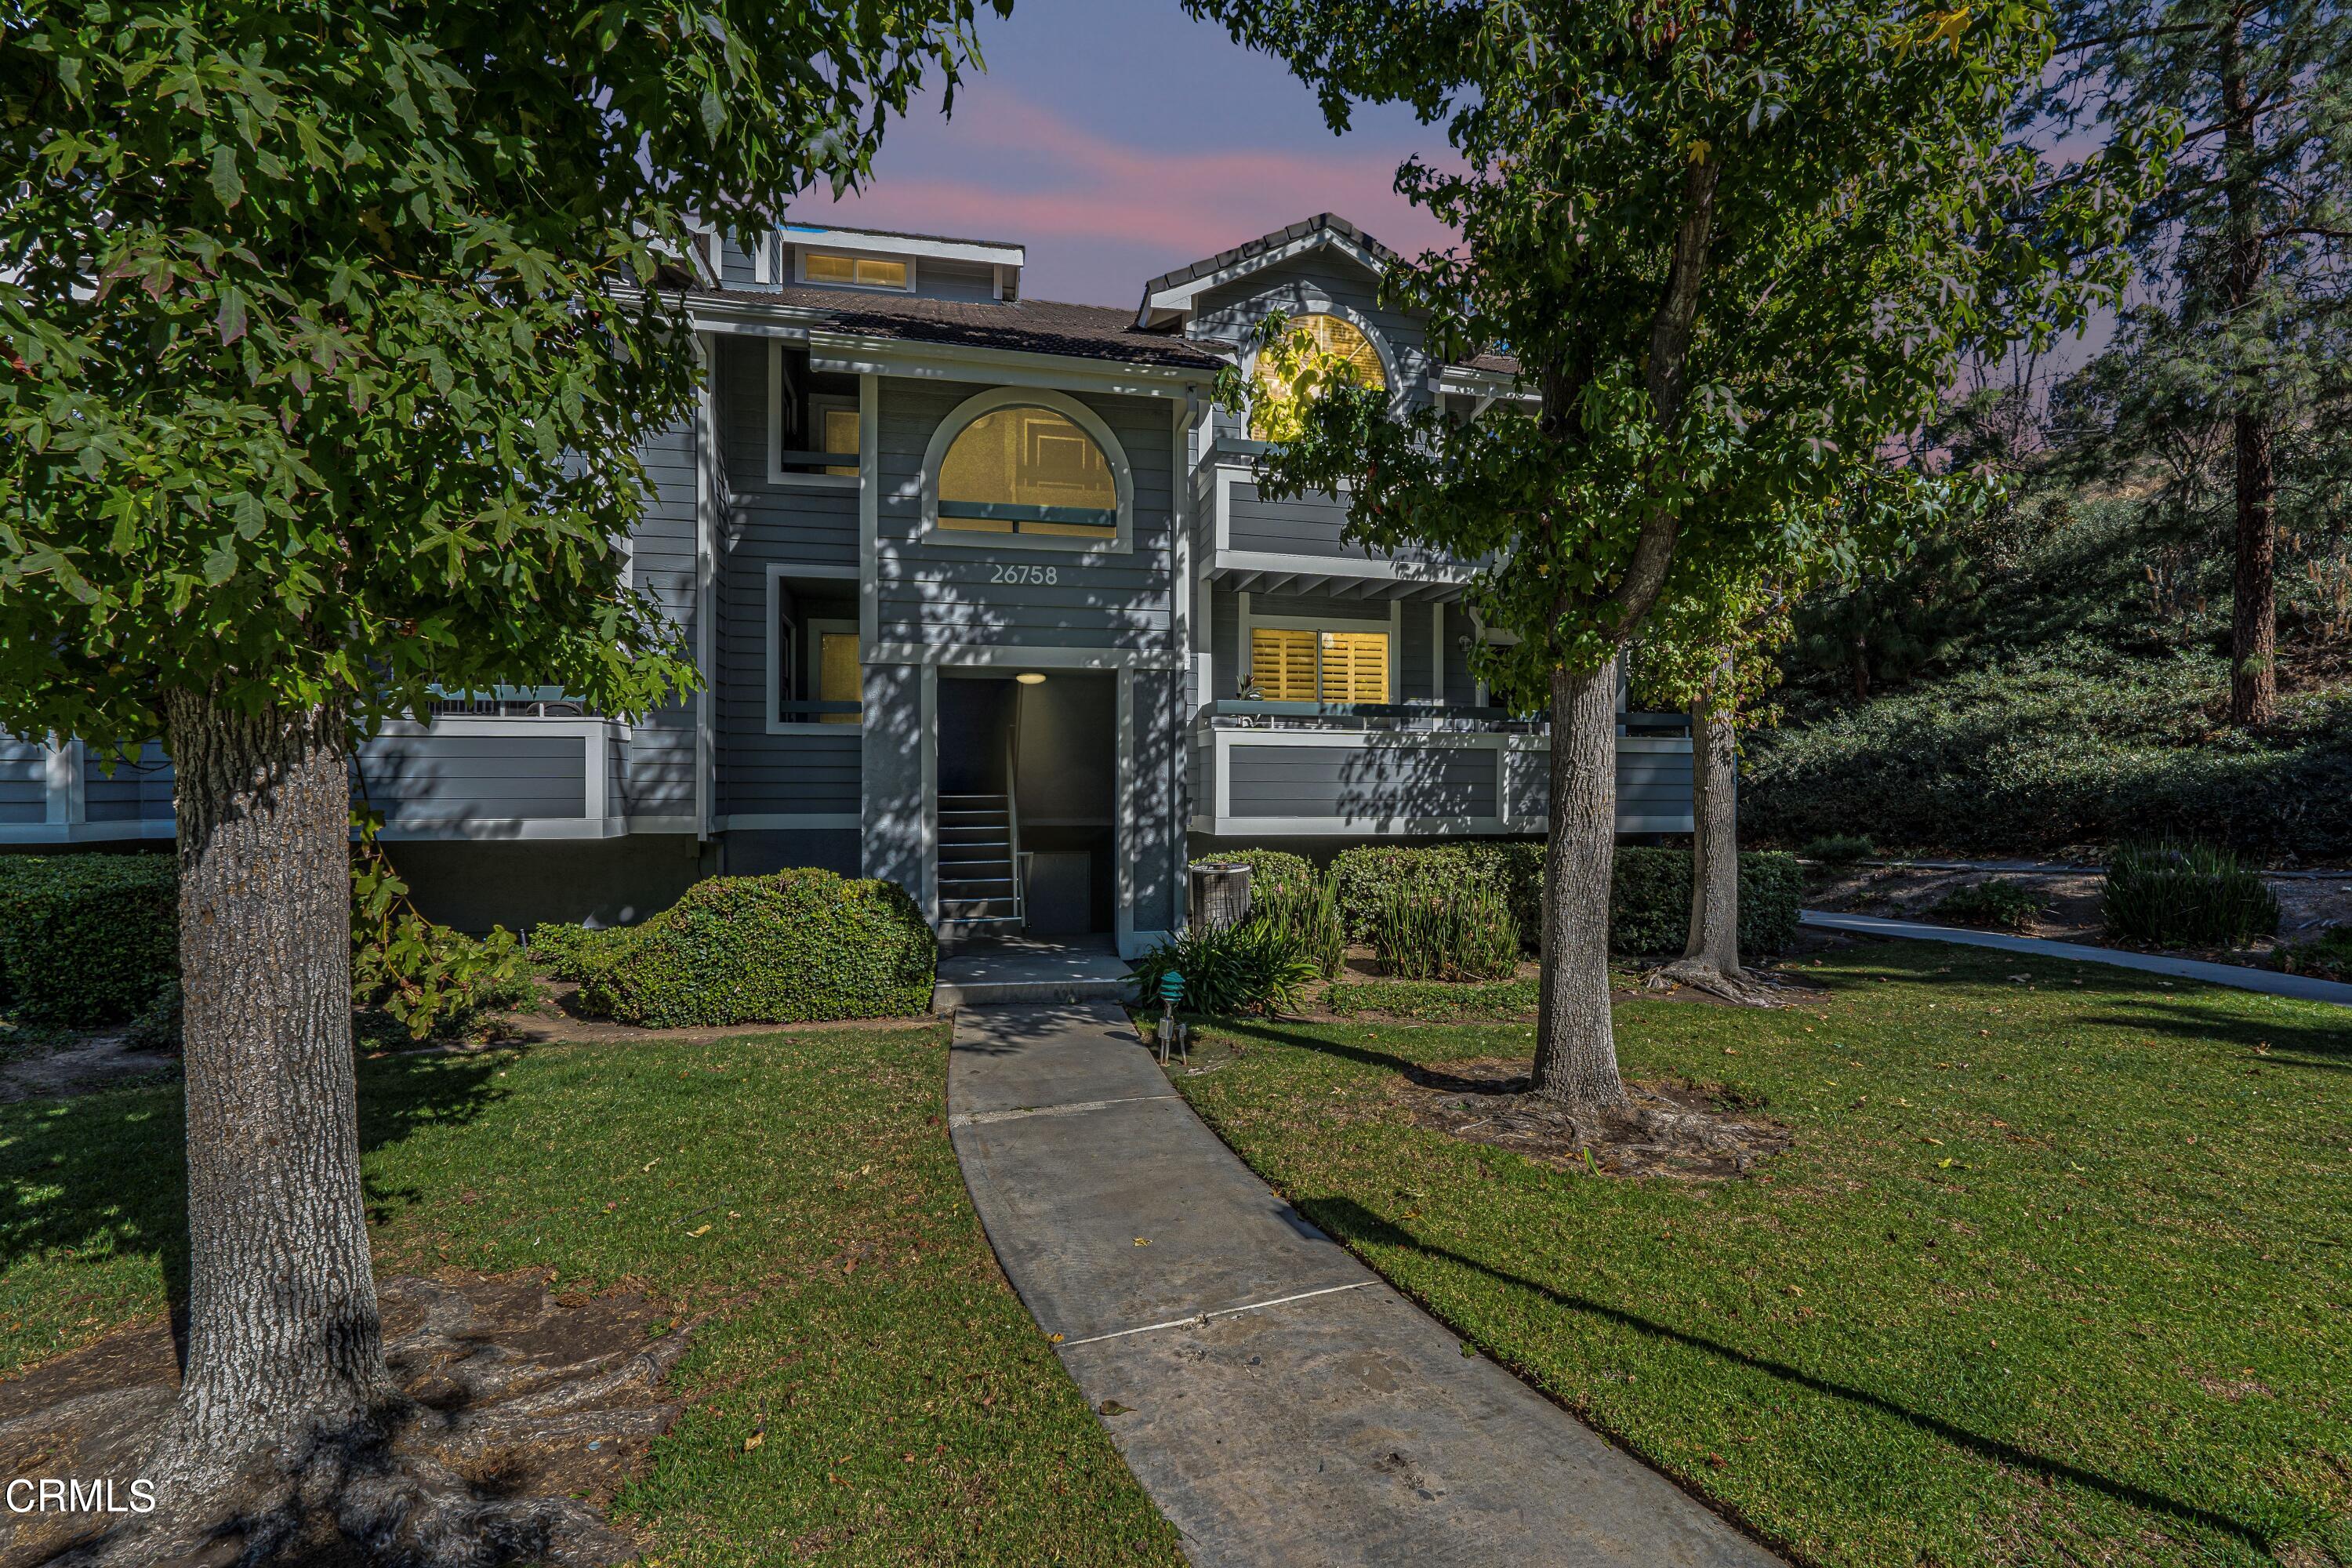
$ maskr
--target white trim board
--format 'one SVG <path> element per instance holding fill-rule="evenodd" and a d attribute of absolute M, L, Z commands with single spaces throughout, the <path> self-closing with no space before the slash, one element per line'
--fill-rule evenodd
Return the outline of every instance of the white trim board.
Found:
<path fill-rule="evenodd" d="M 770 487 L 806 490 L 852 489 L 862 486 L 865 447 L 862 418 L 859 455 L 860 475 L 839 475 L 786 470 L 782 464 L 783 443 L 782 424 L 784 342 L 781 340 L 769 341 L 764 416 L 766 464 L 766 482 Z M 821 399 L 837 407 L 855 401 L 839 395 L 812 395 L 810 401 L 813 411 Z"/>
<path fill-rule="evenodd" d="M 786 222 L 776 232 L 783 242 L 796 247 L 813 245 L 830 249 L 860 249 L 876 256 L 913 257 L 1018 267 L 1025 264 L 1025 248 L 1023 245 L 924 237 L 901 236 L 852 228 Z"/>

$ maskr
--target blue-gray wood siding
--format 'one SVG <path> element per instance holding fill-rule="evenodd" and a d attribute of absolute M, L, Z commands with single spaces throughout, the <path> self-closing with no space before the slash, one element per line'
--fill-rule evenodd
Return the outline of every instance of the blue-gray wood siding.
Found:
<path fill-rule="evenodd" d="M 1125 824 L 1118 852 L 1129 866 L 1132 926 L 1138 931 L 1171 931 L 1176 927 L 1179 895 L 1173 865 L 1183 829 L 1181 753 L 1186 731 L 1177 713 L 1178 671 L 1137 671 L 1133 678 L 1130 743 L 1135 793 L 1130 820 Z"/>
<path fill-rule="evenodd" d="M 1269 744 L 1234 745 L 1230 752 L 1231 798 L 1225 815 L 1239 816 L 1435 818 L 1497 816 L 1497 750 L 1490 746 L 1442 746 L 1402 741 L 1356 747 Z"/>
<path fill-rule="evenodd" d="M 697 455 L 694 422 L 691 417 L 654 435 L 640 450 L 649 489 L 647 503 L 633 540 L 633 582 L 684 630 L 690 648 L 698 633 L 697 579 Z M 693 812 L 696 711 L 693 699 L 675 700 L 646 715 L 634 728 L 624 795 L 631 816 L 684 816 Z"/>
<path fill-rule="evenodd" d="M 774 415 L 769 406 L 770 361 L 776 350 L 767 340 L 723 335 L 718 339 L 718 405 L 723 467 L 729 503 L 730 552 L 763 552 L 766 559 L 855 566 L 859 558 L 857 494 L 854 489 L 771 482 L 768 470 L 769 432 Z"/>
<path fill-rule="evenodd" d="M 920 691 L 923 670 L 910 664 L 868 664 L 864 672 L 865 723 L 862 739 L 862 866 L 865 876 L 899 883 L 929 914 L 937 907 L 924 876 L 925 799 Z"/>
<path fill-rule="evenodd" d="M 796 726 L 787 734 L 730 735 L 719 774 L 720 811 L 725 814 L 838 815 L 855 817 L 860 813 L 863 740 L 856 728 L 810 724 Z"/>
<path fill-rule="evenodd" d="M 1692 811 L 1692 757 L 1685 742 L 1679 750 L 1641 742 L 1631 745 L 1622 737 L 1618 742 L 1616 773 L 1617 814 L 1622 829 L 1630 819 L 1678 819 L 1686 831 Z M 1546 752 L 1531 752 L 1513 805 L 1523 816 L 1540 818 L 1549 814 L 1549 758 Z"/>
<path fill-rule="evenodd" d="M 47 818 L 47 749 L 40 744 L 0 736 L 0 826 L 41 825 Z"/>
<path fill-rule="evenodd" d="M 1134 491 L 1132 551 L 1090 554 L 1065 549 L 1020 546 L 1015 536 L 986 536 L 986 545 L 919 543 L 925 451 L 947 416 L 984 385 L 885 379 L 879 388 L 878 637 L 884 643 L 1169 650 L 1172 606 L 1172 426 L 1166 401 L 1087 394 L 1078 398 L 1108 425 L 1130 467 Z M 1004 563 L 1050 569 L 1054 582 L 992 582 Z"/>
<path fill-rule="evenodd" d="M 1343 498 L 1320 494 L 1277 501 L 1260 499 L 1257 485 L 1237 478 L 1230 490 L 1224 547 L 1231 552 L 1304 557 L 1332 562 L 1337 566 L 1367 562 L 1397 563 L 1408 571 L 1413 566 L 1449 560 L 1442 552 L 1413 546 L 1385 552 L 1346 542 L 1341 538 L 1349 506 Z"/>
<path fill-rule="evenodd" d="M 467 823 L 524 819 L 579 820 L 586 817 L 586 743 L 578 734 L 520 735 L 444 734 L 379 736 L 362 744 L 355 760 L 355 785 L 363 782 L 365 799 L 389 827 L 460 826 Z"/>
<path fill-rule="evenodd" d="M 105 757 L 86 748 L 83 763 L 84 819 L 89 823 L 173 822 L 174 769 L 160 742 L 151 742 L 142 746 L 133 760 L 115 761 L 110 773 Z"/>

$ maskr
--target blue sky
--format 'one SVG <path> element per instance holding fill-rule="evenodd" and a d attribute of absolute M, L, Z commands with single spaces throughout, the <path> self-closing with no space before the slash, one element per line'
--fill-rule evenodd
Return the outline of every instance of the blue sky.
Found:
<path fill-rule="evenodd" d="M 1019 242 L 1029 247 L 1024 286 L 1029 296 L 1131 307 L 1146 279 L 1324 209 L 1337 212 L 1407 254 L 1443 241 L 1442 229 L 1390 189 L 1396 164 L 1410 153 L 1445 155 L 1442 132 L 1394 109 L 1361 111 L 1347 138 L 1330 134 L 1311 94 L 1275 61 L 1234 47 L 1220 26 L 1190 21 L 1176 0 L 1018 0 L 1011 19 L 984 16 L 979 35 L 987 67 L 958 91 L 952 119 L 942 118 L 935 92 L 888 130 L 868 188 L 836 206 L 818 193 L 793 206 L 793 217 Z"/>

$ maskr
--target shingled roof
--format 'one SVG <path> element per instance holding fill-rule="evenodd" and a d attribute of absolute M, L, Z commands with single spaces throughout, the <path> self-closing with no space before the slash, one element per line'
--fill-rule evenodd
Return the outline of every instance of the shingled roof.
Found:
<path fill-rule="evenodd" d="M 1226 362 L 1202 347 L 1178 336 L 1139 330 L 1129 310 L 1041 300 L 963 301 L 883 294 L 852 293 L 824 288 L 787 286 L 778 289 L 726 290 L 725 297 L 732 300 L 777 304 L 822 315 L 824 327 L 837 331 L 947 345 L 1027 352 L 1213 372 Z"/>
<path fill-rule="evenodd" d="M 1364 249 L 1383 266 L 1397 264 L 1402 258 L 1349 221 L 1327 211 L 1150 280 L 1144 286 L 1145 298 L 1232 268 L 1320 232 L 1329 232 Z"/>

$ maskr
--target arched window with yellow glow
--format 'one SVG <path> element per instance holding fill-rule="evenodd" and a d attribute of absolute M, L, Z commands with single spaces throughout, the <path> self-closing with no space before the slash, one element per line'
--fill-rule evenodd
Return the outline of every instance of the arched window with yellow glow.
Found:
<path fill-rule="evenodd" d="M 1293 318 L 1283 339 L 1261 350 L 1254 370 L 1258 390 L 1252 410 L 1252 437 L 1263 440 L 1286 440 L 1297 435 L 1298 403 L 1322 395 L 1334 384 L 1344 383 L 1376 390 L 1386 389 L 1385 374 L 1377 350 L 1362 331 L 1344 318 L 1312 312 Z"/>
<path fill-rule="evenodd" d="M 939 467 L 937 519 L 940 529 L 1104 540 L 1118 537 L 1118 480 L 1108 457 L 1096 439 L 1066 415 L 1046 407 L 1018 405 L 994 409 L 970 422 L 954 437 Z"/>

